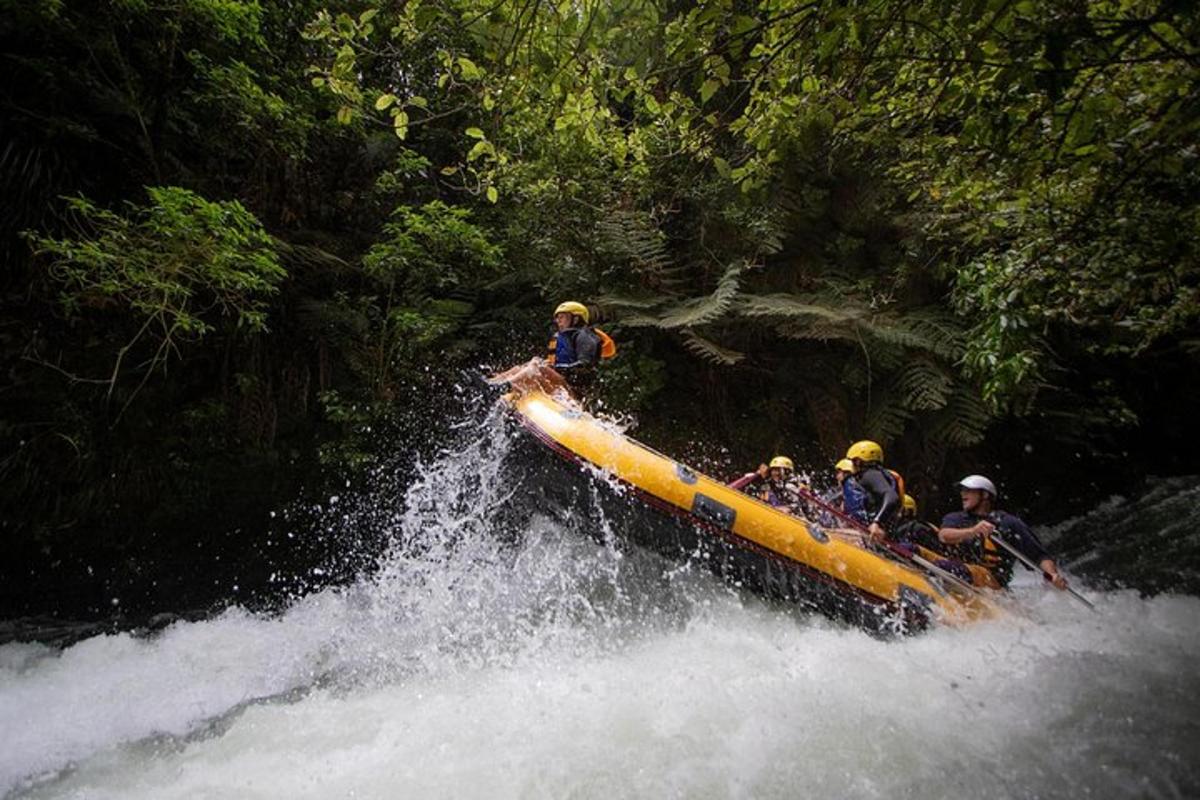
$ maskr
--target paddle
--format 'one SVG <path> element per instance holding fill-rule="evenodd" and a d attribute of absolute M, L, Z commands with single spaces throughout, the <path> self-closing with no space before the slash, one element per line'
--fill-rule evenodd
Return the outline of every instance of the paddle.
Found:
<path fill-rule="evenodd" d="M 991 540 L 1007 551 L 1024 564 L 1035 571 L 1040 573 L 1049 580 L 1052 577 L 1049 573 L 1022 553 L 1016 548 L 1010 544 L 993 532 L 990 536 Z M 1094 604 L 1072 588 L 1066 585 L 1065 590 L 1081 602 L 1090 609 L 1096 611 Z"/>

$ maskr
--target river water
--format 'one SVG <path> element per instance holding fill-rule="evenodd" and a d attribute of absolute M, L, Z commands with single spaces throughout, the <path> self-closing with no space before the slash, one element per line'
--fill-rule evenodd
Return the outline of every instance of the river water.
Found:
<path fill-rule="evenodd" d="M 202 621 L 178 621 L 151 635 L 99 634 L 64 647 L 29 642 L 0 645 L 0 796 L 35 798 L 763 797 L 1200 797 L 1200 598 L 1182 593 L 1142 597 L 1136 590 L 1084 586 L 1098 606 L 1097 614 L 1027 578 L 1016 587 L 1024 612 L 964 629 L 938 628 L 915 637 L 883 640 L 803 611 L 737 592 L 704 572 L 612 544 L 598 544 L 576 525 L 526 507 L 514 515 L 504 474 L 512 431 L 492 417 L 469 447 L 431 463 L 400 509 L 375 509 L 393 542 L 378 568 L 351 585 L 307 594 L 276 614 L 255 614 L 236 607 Z"/>

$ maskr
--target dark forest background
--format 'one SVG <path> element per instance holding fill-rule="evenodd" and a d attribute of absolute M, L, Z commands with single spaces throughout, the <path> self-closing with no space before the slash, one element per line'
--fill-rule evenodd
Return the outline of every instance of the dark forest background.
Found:
<path fill-rule="evenodd" d="M 1005 487 L 1010 508 L 1054 522 L 1157 477 L 1200 471 L 1193 421 L 1200 350 L 1199 180 L 1200 17 L 1189 2 L 1074 2 L 668 2 L 189 0 L 0 0 L 0 527 L 5 613 L 111 614 L 110 596 L 134 597 L 122 608 L 177 609 L 237 593 L 346 577 L 378 542 L 349 524 L 333 530 L 311 503 L 409 470 L 482 390 L 475 376 L 542 352 L 552 307 L 565 298 L 586 302 L 622 347 L 599 390 L 607 410 L 636 415 L 639 439 L 723 477 L 782 452 L 821 472 L 856 438 L 877 438 L 931 518 L 953 503 L 952 480 L 967 471 L 987 471 Z"/>

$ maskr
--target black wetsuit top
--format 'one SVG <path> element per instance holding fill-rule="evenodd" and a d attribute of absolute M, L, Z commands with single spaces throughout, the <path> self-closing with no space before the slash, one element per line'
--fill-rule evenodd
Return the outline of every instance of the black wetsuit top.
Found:
<path fill-rule="evenodd" d="M 864 468 L 854 476 L 866 495 L 867 524 L 876 522 L 885 527 L 890 524 L 900 507 L 901 502 L 894 478 L 881 467 L 876 464 Z"/>

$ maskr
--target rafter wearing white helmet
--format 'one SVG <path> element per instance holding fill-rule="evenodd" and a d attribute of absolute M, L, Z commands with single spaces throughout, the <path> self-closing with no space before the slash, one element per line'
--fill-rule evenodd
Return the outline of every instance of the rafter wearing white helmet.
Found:
<path fill-rule="evenodd" d="M 973 474 L 967 476 L 957 483 L 957 487 L 965 489 L 981 490 L 990 494 L 994 500 L 998 496 L 998 492 L 993 482 L 985 476 L 977 474 Z"/>

